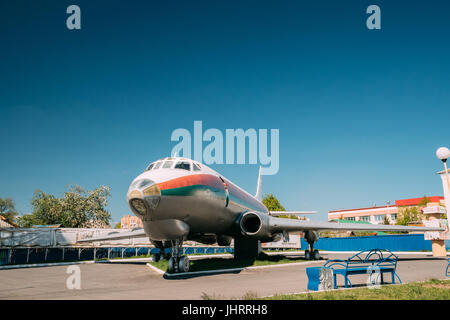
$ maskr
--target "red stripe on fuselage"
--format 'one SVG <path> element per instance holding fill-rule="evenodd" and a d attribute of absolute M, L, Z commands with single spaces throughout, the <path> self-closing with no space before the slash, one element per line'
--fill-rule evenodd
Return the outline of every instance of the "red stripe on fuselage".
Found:
<path fill-rule="evenodd" d="M 207 186 L 221 190 L 225 190 L 222 180 L 218 177 L 214 175 L 208 174 L 195 174 L 193 175 L 188 175 L 160 183 L 158 183 L 160 190 L 165 190 L 178 188 L 191 186 L 196 185 L 202 185 Z M 262 212 L 267 212 L 267 208 L 252 196 L 242 190 L 236 186 L 231 182 L 224 178 L 223 178 L 227 185 L 230 194 L 242 200 L 243 202 L 248 204 L 252 207 Z"/>
<path fill-rule="evenodd" d="M 196 185 L 204 185 L 222 190 L 224 190 L 224 186 L 219 178 L 213 175 L 205 174 L 197 174 L 193 175 L 189 175 L 177 178 L 157 184 L 161 190 L 164 190 L 178 188 Z"/>

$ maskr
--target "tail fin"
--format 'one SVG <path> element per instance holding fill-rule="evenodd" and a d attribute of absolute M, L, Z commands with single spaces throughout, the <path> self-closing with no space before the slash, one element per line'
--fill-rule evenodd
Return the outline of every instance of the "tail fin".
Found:
<path fill-rule="evenodd" d="M 262 194 L 263 190 L 262 185 L 262 179 L 261 168 L 260 166 L 259 171 L 257 186 L 257 190 L 255 196 L 255 197 L 258 201 L 262 201 Z"/>

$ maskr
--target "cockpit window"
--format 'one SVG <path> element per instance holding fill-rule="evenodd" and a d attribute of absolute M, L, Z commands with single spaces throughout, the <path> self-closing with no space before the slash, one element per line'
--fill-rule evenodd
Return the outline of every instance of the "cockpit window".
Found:
<path fill-rule="evenodd" d="M 165 161 L 163 167 L 164 168 L 171 168 L 173 163 L 173 161 Z"/>
<path fill-rule="evenodd" d="M 129 189 L 142 188 L 149 186 L 155 183 L 153 182 L 155 181 L 149 180 L 151 179 L 147 179 L 143 178 L 145 179 L 138 179 L 132 182 Z"/>
<path fill-rule="evenodd" d="M 151 180 L 147 179 L 142 179 L 142 181 L 141 179 L 137 185 L 137 187 L 142 189 L 143 188 L 153 184 L 155 183 Z"/>
<path fill-rule="evenodd" d="M 163 162 L 157 162 L 155 166 L 154 165 L 154 169 L 159 169 L 162 163 Z"/>
<path fill-rule="evenodd" d="M 190 163 L 185 161 L 179 161 L 175 166 L 176 169 L 182 169 L 190 171 Z"/>
<path fill-rule="evenodd" d="M 194 163 L 193 164 L 193 170 L 196 171 L 200 171 L 201 170 L 198 164 Z"/>
<path fill-rule="evenodd" d="M 147 168 L 145 171 L 149 171 L 150 170 L 154 167 L 155 163 L 151 163 Z"/>

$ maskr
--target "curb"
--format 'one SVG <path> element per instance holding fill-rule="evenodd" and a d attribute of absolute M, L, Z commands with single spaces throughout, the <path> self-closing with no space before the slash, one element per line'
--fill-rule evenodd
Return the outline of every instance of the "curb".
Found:
<path fill-rule="evenodd" d="M 151 261 L 151 257 L 147 257 L 149 258 L 139 258 L 125 259 L 127 258 L 121 259 L 111 259 L 96 261 L 96 263 L 117 263 L 134 262 L 140 262 Z"/>
<path fill-rule="evenodd" d="M 164 275 L 165 273 L 164 271 L 153 266 L 149 263 L 147 263 L 146 266 L 147 266 L 154 271 L 160 274 Z"/>
<path fill-rule="evenodd" d="M 323 263 L 324 260 L 319 260 L 317 261 L 311 261 L 291 263 L 279 264 L 268 265 L 264 266 L 260 266 L 244 267 L 238 268 L 218 269 L 201 271 L 187 272 L 177 273 L 171 274 L 164 271 L 153 266 L 149 263 L 145 264 L 150 268 L 158 273 L 170 278 L 171 277 L 189 276 L 198 275 L 203 275 L 219 273 L 229 273 L 246 270 L 253 270 L 273 268 L 280 267 L 294 266 L 303 265 L 308 265 L 312 264 Z"/>
<path fill-rule="evenodd" d="M 14 269 L 21 268 L 30 268 L 39 267 L 60 266 L 68 265 L 85 264 L 93 264 L 97 262 L 93 260 L 87 260 L 89 261 L 84 261 L 66 262 L 48 263 L 28 264 L 8 265 L 4 266 L 0 266 L 0 270 Z"/>

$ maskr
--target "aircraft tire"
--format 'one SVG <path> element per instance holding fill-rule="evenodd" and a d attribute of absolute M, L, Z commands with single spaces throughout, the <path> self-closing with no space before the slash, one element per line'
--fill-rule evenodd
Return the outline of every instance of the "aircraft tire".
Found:
<path fill-rule="evenodd" d="M 175 271 L 175 259 L 172 257 L 171 257 L 168 262 L 168 273 L 174 273 Z"/>
<path fill-rule="evenodd" d="M 313 253 L 313 260 L 320 260 L 320 257 L 319 250 L 315 249 Z"/>
<path fill-rule="evenodd" d="M 306 260 L 310 260 L 311 258 L 311 256 L 309 250 L 305 250 L 305 258 Z"/>
<path fill-rule="evenodd" d="M 186 256 L 182 256 L 179 261 L 179 271 L 182 272 L 187 272 L 189 271 L 190 263 L 189 258 Z"/>
<path fill-rule="evenodd" d="M 153 262 L 157 262 L 161 260 L 161 255 L 158 253 L 155 254 L 154 253 L 152 258 Z"/>

